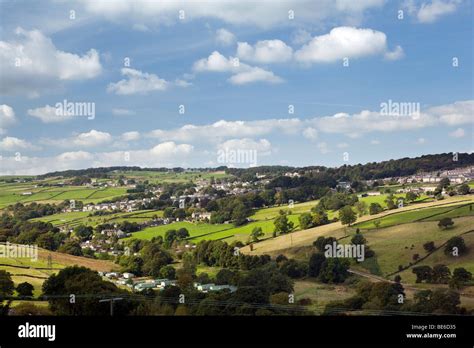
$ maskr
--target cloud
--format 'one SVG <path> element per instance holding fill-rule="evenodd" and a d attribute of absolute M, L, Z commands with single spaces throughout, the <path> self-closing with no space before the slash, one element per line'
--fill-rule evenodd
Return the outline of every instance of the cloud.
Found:
<path fill-rule="evenodd" d="M 80 133 L 68 138 L 62 138 L 56 139 L 44 138 L 40 140 L 42 144 L 59 147 L 65 148 L 82 147 L 94 147 L 103 146 L 111 143 L 113 139 L 112 135 L 107 132 L 98 131 L 93 129 L 88 132 Z"/>
<path fill-rule="evenodd" d="M 303 134 L 304 137 L 308 139 L 313 140 L 317 139 L 318 135 L 318 133 L 316 129 L 312 127 L 307 127 L 309 128 L 304 129 Z"/>
<path fill-rule="evenodd" d="M 38 118 L 44 123 L 51 123 L 62 122 L 73 118 L 73 116 L 70 116 L 66 114 L 58 113 L 56 107 L 50 106 L 51 105 L 46 105 L 46 106 L 38 108 L 32 109 L 28 109 L 27 111 L 28 115 Z"/>
<path fill-rule="evenodd" d="M 230 139 L 222 143 L 218 144 L 218 149 L 223 150 L 227 149 L 232 150 L 252 150 L 257 151 L 258 155 L 262 156 L 269 155 L 272 149 L 271 144 L 267 139 L 261 139 L 257 141 L 249 138 L 242 138 L 240 139 Z"/>
<path fill-rule="evenodd" d="M 392 50 L 391 52 L 387 51 L 384 55 L 384 57 L 388 60 L 398 60 L 404 57 L 404 52 L 402 47 L 397 45 L 393 52 Z"/>
<path fill-rule="evenodd" d="M 371 139 L 370 144 L 375 145 L 379 145 L 380 143 L 380 141 L 376 139 L 373 140 L 372 141 Z"/>
<path fill-rule="evenodd" d="M 112 114 L 118 116 L 128 116 L 135 115 L 136 113 L 135 111 L 123 108 L 113 108 L 112 110 Z"/>
<path fill-rule="evenodd" d="M 452 126 L 469 123 L 473 123 L 474 107 L 474 100 L 467 100 L 465 101 L 458 101 L 452 104 L 443 105 L 430 108 L 427 111 L 427 113 L 431 114 L 438 118 L 440 122 Z"/>
<path fill-rule="evenodd" d="M 36 97 L 46 90 L 56 89 L 61 82 L 91 79 L 99 75 L 102 70 L 98 52 L 92 48 L 82 56 L 58 50 L 50 39 L 37 30 L 27 31 L 19 27 L 15 32 L 17 40 L 9 41 L 0 41 L 0 64 L 2 68 L 2 82 L 0 86 L 0 93 L 5 95 L 26 94 L 31 97 Z"/>
<path fill-rule="evenodd" d="M 240 59 L 251 62 L 262 63 L 278 63 L 290 61 L 292 59 L 293 49 L 281 40 L 262 40 L 264 41 L 259 41 L 253 46 L 245 42 L 238 42 L 237 47 L 237 55 Z"/>
<path fill-rule="evenodd" d="M 258 67 L 253 67 L 240 62 L 238 58 L 231 57 L 227 58 L 217 51 L 213 51 L 207 58 L 203 58 L 195 62 L 193 66 L 193 71 L 198 72 L 218 72 L 223 73 L 225 72 L 235 74 L 228 79 L 231 84 L 240 85 L 256 82 L 278 83 L 284 81 L 272 72 Z"/>
<path fill-rule="evenodd" d="M 434 107 L 428 109 L 416 115 L 408 116 L 399 116 L 385 115 L 378 111 L 363 110 L 355 114 L 339 113 L 328 116 L 321 116 L 304 119 L 295 118 L 287 119 L 267 119 L 255 121 L 231 121 L 221 120 L 211 124 L 203 125 L 188 124 L 176 129 L 165 130 L 161 129 L 154 130 L 147 134 L 148 137 L 157 138 L 161 140 L 183 141 L 188 142 L 196 141 L 207 142 L 218 142 L 223 139 L 247 137 L 247 138 L 258 137 L 276 133 L 288 135 L 302 135 L 308 138 L 317 138 L 318 133 L 341 134 L 353 137 L 372 132 L 389 132 L 413 130 L 442 125 L 461 124 L 472 124 L 472 108 L 474 104 L 473 99 Z"/>
<path fill-rule="evenodd" d="M 198 140 L 211 142 L 220 141 L 227 138 L 254 137 L 262 136 L 274 132 L 280 132 L 288 134 L 297 134 L 301 127 L 301 121 L 298 119 L 266 119 L 268 120 L 250 121 L 231 121 L 221 120 L 211 124 L 199 126 L 190 124 L 174 130 L 164 130 L 158 129 L 151 132 L 148 136 L 162 140 L 185 141 L 193 141 Z"/>
<path fill-rule="evenodd" d="M 426 142 L 425 138 L 418 138 L 416 142 L 416 144 L 419 144 L 420 145 L 425 143 Z"/>
<path fill-rule="evenodd" d="M 221 54 L 217 51 L 213 51 L 207 58 L 203 58 L 195 62 L 192 69 L 196 72 L 238 72 L 241 68 L 239 67 L 240 63 L 237 59 L 232 58 L 234 57 L 227 58 Z"/>
<path fill-rule="evenodd" d="M 449 136 L 456 138 L 461 138 L 465 136 L 465 133 L 464 129 L 460 128 L 458 128 L 454 131 L 449 133 Z"/>
<path fill-rule="evenodd" d="M 161 158 L 172 158 L 177 155 L 188 155 L 193 152 L 194 148 L 192 145 L 186 144 L 180 144 L 178 145 L 174 142 L 165 142 L 157 145 L 150 150 L 150 152 L 153 156 L 157 156 Z"/>
<path fill-rule="evenodd" d="M 15 112 L 14 112 L 13 108 L 8 105 L 4 104 L 0 105 L 0 134 L 4 133 L 6 128 L 12 125 L 16 122 Z"/>
<path fill-rule="evenodd" d="M 456 11 L 458 6 L 462 1 L 456 0 L 433 0 L 428 2 L 423 2 L 419 8 L 415 8 L 413 4 L 411 8 L 416 14 L 417 20 L 421 23 L 432 23 L 436 21 L 441 17 L 452 13 Z"/>
<path fill-rule="evenodd" d="M 262 69 L 258 67 L 252 67 L 251 69 L 239 73 L 234 75 L 229 78 L 229 82 L 235 85 L 242 85 L 255 82 L 266 82 L 274 84 L 275 83 L 279 83 L 283 82 L 283 79 L 277 76 L 273 72 Z"/>
<path fill-rule="evenodd" d="M 115 83 L 110 83 L 107 88 L 107 92 L 114 93 L 120 95 L 145 94 L 154 91 L 162 91 L 167 89 L 169 84 L 166 80 L 160 78 L 154 74 L 144 73 L 138 70 L 133 69 L 129 68 L 121 68 L 121 74 L 126 77 L 126 78 L 119 81 Z"/>
<path fill-rule="evenodd" d="M 294 33 L 292 38 L 292 42 L 297 45 L 301 45 L 306 43 L 312 39 L 311 33 L 303 29 L 299 29 L 295 32 Z"/>
<path fill-rule="evenodd" d="M 38 147 L 33 145 L 25 140 L 14 137 L 4 137 L 0 142 L 0 150 L 5 151 L 31 150 L 37 150 L 40 148 Z"/>
<path fill-rule="evenodd" d="M 185 16 L 185 21 L 191 21 L 201 19 L 215 19 L 231 24 L 257 26 L 263 28 L 268 28 L 278 26 L 290 26 L 294 23 L 288 18 L 288 10 L 293 10 L 300 23 L 323 25 L 327 22 L 335 21 L 353 24 L 361 21 L 365 12 L 370 9 L 382 7 L 384 0 L 360 0 L 356 1 L 348 0 L 287 0 L 277 1 L 269 0 L 251 1 L 231 0 L 213 1 L 209 0 L 199 1 L 186 0 L 176 1 L 157 1 L 137 0 L 132 2 L 125 0 L 116 0 L 112 2 L 105 0 L 95 0 L 93 1 L 81 1 L 77 4 L 91 17 L 99 17 L 114 22 L 145 23 L 171 25 L 179 22 L 178 15 L 179 11 L 183 9 Z"/>
<path fill-rule="evenodd" d="M 346 58 L 358 58 L 366 56 L 381 55 L 386 55 L 392 59 L 401 57 L 401 48 L 399 45 L 393 53 L 388 52 L 386 35 L 382 32 L 371 29 L 362 29 L 351 27 L 335 27 L 327 34 L 315 37 L 308 43 L 295 52 L 295 59 L 300 62 L 307 63 L 327 63 L 337 61 Z"/>
<path fill-rule="evenodd" d="M 317 147 L 321 154 L 326 154 L 330 152 L 330 151 L 326 142 L 322 142 L 317 144 Z"/>
<path fill-rule="evenodd" d="M 140 137 L 140 133 L 136 131 L 128 131 L 130 132 L 126 132 L 121 135 L 121 139 L 124 141 L 131 141 L 138 140 Z"/>
<path fill-rule="evenodd" d="M 467 100 L 465 101 L 458 101 L 453 103 L 429 108 L 417 115 L 401 116 L 397 116 L 385 115 L 377 112 L 366 110 L 351 115 L 346 113 L 338 113 L 334 115 L 314 118 L 311 122 L 319 131 L 330 133 L 359 134 L 369 132 L 387 132 L 420 129 L 440 125 L 446 125 L 451 126 L 472 123 L 472 118 L 474 107 L 474 100 Z"/>
<path fill-rule="evenodd" d="M 79 146 L 89 147 L 93 147 L 111 142 L 112 137 L 109 133 L 105 132 L 97 131 L 93 129 L 91 131 L 77 135 L 72 141 L 74 145 Z"/>
<path fill-rule="evenodd" d="M 223 28 L 216 30 L 216 39 L 217 43 L 222 45 L 224 46 L 228 46 L 234 43 L 236 39 L 234 34 L 231 32 Z"/>
<path fill-rule="evenodd" d="M 187 144 L 177 144 L 173 142 L 167 142 L 158 144 L 150 149 L 130 151 L 124 151 L 102 152 L 95 153 L 84 151 L 74 151 L 61 153 L 55 156 L 43 157 L 34 157 L 22 156 L 20 161 L 16 160 L 14 156 L 4 156 L 2 159 L 2 165 L 0 168 L 0 175 L 33 175 L 56 171 L 96 167 L 123 166 L 159 167 L 163 166 L 168 167 L 185 166 L 187 159 L 194 155 L 194 146 Z"/>

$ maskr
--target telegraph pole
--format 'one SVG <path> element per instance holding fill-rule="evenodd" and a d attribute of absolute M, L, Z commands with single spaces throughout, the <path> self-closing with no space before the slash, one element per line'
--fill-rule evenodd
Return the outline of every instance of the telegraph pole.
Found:
<path fill-rule="evenodd" d="M 112 299 L 107 299 L 99 300 L 100 303 L 105 302 L 110 302 L 110 315 L 113 316 L 113 310 L 114 302 L 117 301 L 123 300 L 123 298 L 110 298 Z"/>

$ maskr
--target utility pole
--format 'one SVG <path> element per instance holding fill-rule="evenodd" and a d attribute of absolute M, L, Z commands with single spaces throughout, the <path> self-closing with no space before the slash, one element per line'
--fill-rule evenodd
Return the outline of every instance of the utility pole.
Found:
<path fill-rule="evenodd" d="M 52 258 L 51 254 L 48 254 L 47 261 L 47 266 L 51 271 L 52 267 Z"/>
<path fill-rule="evenodd" d="M 110 298 L 112 299 L 107 299 L 99 300 L 100 303 L 105 302 L 110 302 L 110 315 L 113 316 L 113 310 L 114 302 L 117 301 L 123 300 L 123 298 Z"/>

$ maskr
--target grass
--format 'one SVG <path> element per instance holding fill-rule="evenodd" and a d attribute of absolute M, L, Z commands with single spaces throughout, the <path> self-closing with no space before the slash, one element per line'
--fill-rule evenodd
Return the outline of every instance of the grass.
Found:
<path fill-rule="evenodd" d="M 86 203 L 96 203 L 103 200 L 120 196 L 126 194 L 126 188 L 116 188 L 112 187 L 102 188 L 86 188 L 83 186 L 46 187 L 36 186 L 40 183 L 44 183 L 46 181 L 35 181 L 27 183 L 0 183 L 0 208 L 19 202 L 24 203 L 34 202 L 51 203 L 59 203 L 68 199 L 80 200 Z M 24 192 L 31 192 L 31 195 L 23 195 Z"/>
<path fill-rule="evenodd" d="M 50 276 L 57 273 L 61 269 L 70 266 L 77 265 L 82 266 L 99 271 L 109 271 L 119 267 L 110 261 L 90 259 L 83 257 L 74 256 L 66 254 L 39 249 L 37 260 L 26 258 L 12 258 L 8 257 L 0 258 L 0 269 L 10 273 L 15 286 L 23 282 L 27 282 L 33 285 L 34 289 L 33 293 L 36 298 L 41 294 L 41 288 L 44 281 Z M 51 265 L 51 269 L 48 269 L 48 264 L 47 260 L 49 254 L 52 260 Z"/>
<path fill-rule="evenodd" d="M 212 176 L 215 179 L 227 178 L 233 175 L 227 174 L 223 171 L 205 172 L 185 172 L 179 173 L 167 172 L 145 171 L 117 171 L 112 174 L 112 176 L 117 177 L 123 175 L 130 179 L 132 178 L 134 179 L 147 180 L 151 183 L 181 183 L 203 179 L 209 180 Z"/>
<path fill-rule="evenodd" d="M 470 272 L 474 274 L 474 232 L 472 233 L 467 233 L 462 236 L 469 250 L 467 254 L 457 257 L 449 256 L 445 255 L 443 248 L 437 250 L 421 262 L 416 266 L 427 265 L 432 267 L 438 264 L 443 264 L 448 266 L 452 273 L 455 268 L 462 267 L 466 269 Z M 411 268 L 400 273 L 400 275 L 405 282 L 415 283 L 416 277 L 412 272 Z M 474 218 L 462 218 L 460 219 L 456 219 L 456 221 L 463 219 L 469 219 L 471 229 L 473 228 L 474 222 Z"/>
<path fill-rule="evenodd" d="M 73 228 L 81 224 L 95 226 L 104 223 L 119 223 L 124 221 L 135 222 L 139 223 L 151 220 L 155 214 L 159 217 L 163 215 L 163 211 L 149 210 L 141 210 L 143 211 L 131 212 L 123 212 L 107 215 L 89 216 L 92 212 L 80 212 L 60 213 L 33 219 L 29 221 L 40 221 L 49 222 L 56 226 L 64 226 L 66 225 Z"/>
<path fill-rule="evenodd" d="M 178 222 L 170 224 L 147 228 L 141 231 L 133 233 L 131 237 L 124 239 L 125 240 L 133 238 L 151 240 L 153 237 L 160 236 L 164 237 L 165 233 L 169 230 L 174 229 L 186 228 L 190 235 L 191 239 L 200 236 L 232 228 L 232 225 L 228 224 L 219 224 L 197 223 L 193 223 L 184 221 L 186 222 Z"/>
<path fill-rule="evenodd" d="M 460 205 L 458 206 L 451 206 L 434 208 L 410 211 L 401 213 L 397 213 L 394 209 L 392 214 L 379 219 L 380 223 L 379 229 L 380 228 L 388 227 L 417 221 L 425 219 L 432 221 L 436 220 L 437 221 L 448 214 L 450 214 L 456 210 L 458 211 L 457 216 L 463 216 L 462 213 L 464 211 L 458 210 L 464 207 L 464 205 Z M 356 224 L 353 226 L 358 228 L 367 230 L 376 229 L 374 222 L 376 218 L 374 216 L 374 219 Z M 469 209 L 467 207 L 466 211 Z"/>
<path fill-rule="evenodd" d="M 455 222 L 454 227 L 446 230 L 439 229 L 436 221 L 427 221 L 404 224 L 377 230 L 372 230 L 362 233 L 368 242 L 368 246 L 374 251 L 377 258 L 377 263 L 382 275 L 386 275 L 397 271 L 399 265 L 407 266 L 411 262 L 413 262 L 413 255 L 418 254 L 421 258 L 427 254 L 423 247 L 423 244 L 430 241 L 434 242 L 435 246 L 439 246 L 455 235 L 456 236 L 473 229 L 474 223 L 474 218 L 470 217 L 462 217 L 454 219 Z"/>
<path fill-rule="evenodd" d="M 343 285 L 322 284 L 311 279 L 306 279 L 302 280 L 296 280 L 294 284 L 294 291 L 295 299 L 298 300 L 304 298 L 311 298 L 312 304 L 306 307 L 307 309 L 315 312 L 315 314 L 321 314 L 325 307 L 329 302 L 343 300 L 355 295 L 355 290 L 350 287 Z"/>

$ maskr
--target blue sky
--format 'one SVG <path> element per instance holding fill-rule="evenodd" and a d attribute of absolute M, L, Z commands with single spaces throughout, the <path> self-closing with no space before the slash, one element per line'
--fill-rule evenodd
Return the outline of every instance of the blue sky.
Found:
<path fill-rule="evenodd" d="M 280 164 L 299 166 L 310 165 L 335 166 L 446 152 L 471 152 L 473 148 L 473 34 L 471 1 L 451 0 L 391 1 L 375 0 L 345 1 L 233 1 L 167 1 L 112 1 L 1 1 L 0 52 L 0 132 L 1 174 L 36 174 L 57 170 L 116 165 L 207 167 L 220 165 L 237 166 Z M 222 150 L 256 152 L 258 161 L 250 163 L 222 162 L 217 157 Z M 94 117 L 84 112 L 77 115 L 58 114 L 56 104 L 65 101 L 94 106 Z M 382 112 L 381 103 L 415 103 L 421 111 L 402 114 Z"/>

